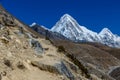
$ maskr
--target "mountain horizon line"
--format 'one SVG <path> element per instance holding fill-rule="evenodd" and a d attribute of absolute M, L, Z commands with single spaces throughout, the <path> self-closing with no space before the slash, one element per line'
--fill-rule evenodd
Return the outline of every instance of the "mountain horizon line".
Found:
<path fill-rule="evenodd" d="M 100 32 L 95 32 L 91 30 L 84 26 L 81 26 L 73 17 L 68 14 L 64 14 L 56 24 L 50 29 L 47 28 L 43 26 L 40 26 L 41 27 L 45 29 L 45 30 L 47 29 L 49 31 L 58 33 L 62 35 L 68 39 L 75 42 L 96 42 L 104 44 L 109 46 L 112 47 L 120 48 L 120 36 L 116 35 L 118 34 L 113 34 L 107 27 L 103 28 Z M 34 24 L 30 25 L 31 27 L 37 25 L 39 26 L 37 23 L 32 23 Z"/>
<path fill-rule="evenodd" d="M 38 25 L 44 28 L 46 28 L 46 29 L 51 30 L 55 26 L 52 26 L 51 28 L 49 28 L 43 25 L 40 25 L 39 23 L 34 22 L 32 24 L 29 25 L 30 27 L 35 25 Z M 107 27 L 102 28 L 99 32 L 96 32 L 95 30 L 94 32 L 96 32 L 97 34 L 100 34 L 101 32 L 103 32 L 103 31 L 110 31 L 110 32 L 113 32 Z M 74 19 L 73 17 L 69 14 L 68 13 L 63 14 L 63 16 L 60 17 L 60 20 L 62 17 L 70 17 Z M 85 25 L 84 27 L 86 27 L 88 29 Z M 118 35 L 118 34 L 115 34 L 115 35 Z M 79 24 L 80 26 L 82 25 Z M 77 23 L 79 23 L 76 21 Z M 89 29 L 90 31 L 91 29 Z M 92 31 L 93 31 L 93 30 Z"/>

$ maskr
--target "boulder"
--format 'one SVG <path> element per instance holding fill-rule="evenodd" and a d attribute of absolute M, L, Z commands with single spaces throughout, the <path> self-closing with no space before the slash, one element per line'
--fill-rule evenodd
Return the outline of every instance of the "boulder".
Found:
<path fill-rule="evenodd" d="M 17 64 L 17 67 L 22 70 L 23 69 L 25 69 L 26 68 L 24 64 L 22 64 L 24 63 L 19 61 Z"/>
<path fill-rule="evenodd" d="M 54 65 L 56 69 L 57 69 L 60 74 L 64 75 L 70 79 L 70 80 L 74 80 L 74 76 L 73 75 L 64 63 L 61 61 L 61 62 Z"/>
<path fill-rule="evenodd" d="M 31 63 L 32 65 L 37 67 L 41 70 L 48 71 L 54 73 L 59 74 L 59 72 L 56 68 L 55 66 L 46 64 L 36 61 L 32 61 Z"/>
<path fill-rule="evenodd" d="M 4 23 L 6 24 L 4 25 L 11 26 L 15 26 L 14 19 L 12 16 L 4 14 L 4 17 L 2 18 Z"/>
<path fill-rule="evenodd" d="M 41 45 L 38 41 L 34 39 L 30 39 L 29 42 L 31 47 L 34 48 L 35 52 L 35 53 L 39 55 L 44 53 L 44 50 Z"/>
<path fill-rule="evenodd" d="M 42 70 L 48 71 L 54 73 L 62 75 L 70 79 L 71 80 L 75 80 L 74 77 L 74 76 L 64 63 L 63 61 L 58 62 L 50 65 L 51 64 L 47 64 L 37 61 L 32 61 L 31 63 L 32 65 L 37 67 Z"/>

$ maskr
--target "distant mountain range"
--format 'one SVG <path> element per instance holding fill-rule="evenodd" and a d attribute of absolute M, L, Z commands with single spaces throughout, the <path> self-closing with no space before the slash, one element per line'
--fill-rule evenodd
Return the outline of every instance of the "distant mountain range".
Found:
<path fill-rule="evenodd" d="M 108 46 L 113 47 L 120 48 L 120 37 L 114 34 L 107 28 L 101 29 L 103 30 L 99 33 L 92 31 L 88 29 L 84 26 L 79 25 L 77 21 L 72 17 L 68 14 L 64 14 L 66 15 L 63 15 L 59 21 L 55 24 L 56 25 L 51 28 L 53 29 L 48 29 L 44 27 L 40 26 L 43 28 L 48 31 L 52 34 L 54 33 L 53 37 L 55 35 L 57 36 L 58 34 L 60 39 L 61 38 L 60 36 L 61 34 L 63 39 L 63 36 L 70 40 L 74 41 L 75 42 L 94 42 L 101 43 Z M 32 28 L 37 26 L 37 27 L 41 27 L 39 26 L 35 23 L 34 22 L 31 26 Z M 40 30 L 35 28 L 34 30 L 38 32 L 42 32 Z"/>

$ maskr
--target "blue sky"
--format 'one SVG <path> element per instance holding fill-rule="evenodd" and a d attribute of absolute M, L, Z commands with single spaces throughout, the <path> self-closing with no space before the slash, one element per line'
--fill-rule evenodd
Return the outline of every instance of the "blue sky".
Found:
<path fill-rule="evenodd" d="M 33 22 L 35 22 L 41 25 L 43 25 L 49 28 L 50 28 L 55 25 L 55 24 L 60 18 L 63 14 L 67 13 L 69 14 L 77 20 L 79 24 L 87 27 L 87 28 L 97 32 L 100 32 L 102 28 L 107 27 L 114 33 L 120 35 L 120 0 L 0 0 L 3 6 L 12 14 L 19 19 L 25 23 L 29 25 L 30 24 Z"/>

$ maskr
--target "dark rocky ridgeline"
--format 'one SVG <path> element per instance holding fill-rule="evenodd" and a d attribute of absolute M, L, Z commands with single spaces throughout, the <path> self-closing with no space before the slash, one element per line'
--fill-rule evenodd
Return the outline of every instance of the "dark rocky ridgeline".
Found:
<path fill-rule="evenodd" d="M 53 32 L 37 24 L 31 27 L 31 28 L 37 32 L 42 35 L 47 39 L 58 40 L 69 40 L 67 38 L 60 34 L 56 32 Z"/>

